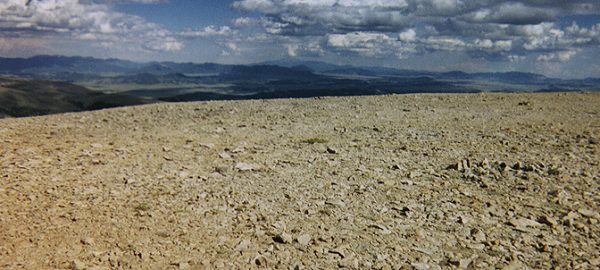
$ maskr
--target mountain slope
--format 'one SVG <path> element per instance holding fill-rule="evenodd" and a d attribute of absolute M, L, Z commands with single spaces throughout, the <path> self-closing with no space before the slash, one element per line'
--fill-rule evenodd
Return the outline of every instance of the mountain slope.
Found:
<path fill-rule="evenodd" d="M 63 82 L 30 80 L 25 80 L 0 77 L 0 116 L 4 117 L 8 116 L 19 117 L 79 111 L 91 110 L 123 106 L 137 105 L 150 103 L 149 101 L 127 95 L 119 94 L 105 94 L 87 89 L 83 87 Z"/>

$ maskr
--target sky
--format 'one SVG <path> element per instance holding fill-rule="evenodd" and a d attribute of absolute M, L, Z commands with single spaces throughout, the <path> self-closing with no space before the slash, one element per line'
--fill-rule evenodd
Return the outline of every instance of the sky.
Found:
<path fill-rule="evenodd" d="M 235 64 L 244 64 L 281 59 L 313 60 L 360 66 L 383 66 L 404 69 L 439 71 L 494 72 L 517 71 L 533 72 L 560 78 L 600 77 L 600 0 L 350 0 L 91 0 L 0 0 L 0 57 L 27 57 L 40 54 L 116 58 L 139 61 L 213 62 Z"/>

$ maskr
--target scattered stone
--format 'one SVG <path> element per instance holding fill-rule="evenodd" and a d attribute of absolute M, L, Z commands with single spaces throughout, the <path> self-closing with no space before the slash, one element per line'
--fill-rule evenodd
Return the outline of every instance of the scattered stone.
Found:
<path fill-rule="evenodd" d="M 189 262 L 179 262 L 175 264 L 178 268 L 178 269 L 183 270 L 184 270 L 190 269 L 190 265 Z"/>
<path fill-rule="evenodd" d="M 211 143 L 199 143 L 199 146 L 209 149 L 213 149 L 215 146 L 215 144 Z"/>
<path fill-rule="evenodd" d="M 262 255 L 257 255 L 253 260 L 255 265 L 262 267 L 267 267 L 268 263 L 268 261 L 266 257 Z"/>
<path fill-rule="evenodd" d="M 408 180 L 404 179 L 400 181 L 400 183 L 405 185 L 410 186 L 414 185 L 414 182 L 410 180 Z"/>
<path fill-rule="evenodd" d="M 521 106 L 531 106 L 532 103 L 529 101 L 521 101 L 523 102 L 519 102 L 518 105 Z"/>
<path fill-rule="evenodd" d="M 307 246 L 309 245 L 312 238 L 309 234 L 303 234 L 298 237 L 297 238 L 298 243 L 303 246 Z"/>
<path fill-rule="evenodd" d="M 291 243 L 293 239 L 291 235 L 287 233 L 284 232 L 284 233 L 279 234 L 274 237 L 273 236 L 273 241 L 283 244 L 287 244 Z"/>
<path fill-rule="evenodd" d="M 427 270 L 431 269 L 431 266 L 429 264 L 425 263 L 411 263 L 411 264 L 414 268 L 416 270 Z"/>
<path fill-rule="evenodd" d="M 519 260 L 515 260 L 506 266 L 501 269 L 504 270 L 522 270 L 529 269 L 527 266 L 520 261 Z"/>
<path fill-rule="evenodd" d="M 378 180 L 379 185 L 380 184 L 383 184 L 385 186 L 394 186 L 396 183 L 396 181 L 392 179 L 387 179 L 383 180 Z"/>
<path fill-rule="evenodd" d="M 468 246 L 470 249 L 482 251 L 486 248 L 485 244 L 480 243 L 478 244 L 469 244 Z"/>
<path fill-rule="evenodd" d="M 71 269 L 74 270 L 82 270 L 86 269 L 86 264 L 81 261 L 76 259 L 72 261 L 71 262 Z"/>
<path fill-rule="evenodd" d="M 485 233 L 482 230 L 475 228 L 471 230 L 471 235 L 475 241 L 479 242 L 483 242 L 486 241 L 486 237 Z"/>
<path fill-rule="evenodd" d="M 94 243 L 93 239 L 88 237 L 81 239 L 81 243 L 85 245 L 93 245 Z"/>
<path fill-rule="evenodd" d="M 226 160 L 230 160 L 232 159 L 231 155 L 226 152 L 221 152 L 220 154 L 219 152 L 219 157 Z"/>
<path fill-rule="evenodd" d="M 259 101 L 226 103 L 162 104 L 85 113 L 88 122 L 102 123 L 101 129 L 71 122 L 72 114 L 29 119 L 3 119 L 0 131 L 0 197 L 2 201 L 0 238 L 12 244 L 0 248 L 0 258 L 16 258 L 5 265 L 33 269 L 42 265 L 78 269 L 144 269 L 148 268 L 169 269 L 334 269 L 340 267 L 350 269 L 524 269 L 530 266 L 563 269 L 598 269 L 600 260 L 596 254 L 600 218 L 597 203 L 598 146 L 587 143 L 591 136 L 598 137 L 596 117 L 600 116 L 596 94 L 570 94 L 555 102 L 553 95 L 486 95 L 486 107 L 480 109 L 481 97 L 447 95 L 429 105 L 430 95 L 417 95 L 335 99 Z M 506 106 L 530 98 L 538 105 L 534 114 L 512 113 Z M 311 146 L 297 142 L 305 135 L 327 136 L 329 141 Z M 45 237 L 48 230 L 54 235 L 76 232 L 64 246 L 57 242 L 63 238 Z M 373 111 L 367 104 L 379 105 L 380 117 L 368 117 Z M 392 113 L 405 105 L 415 109 L 410 113 Z M 73 252 L 52 252 L 59 245 Z M 48 139 L 44 133 L 53 130 L 60 132 Z M 376 133 L 368 129 L 376 125 L 385 132 Z M 333 146 L 337 155 L 328 154 L 327 145 Z M 218 125 L 224 128 L 220 135 L 213 132 Z M 344 125 L 344 133 L 330 130 Z M 429 114 L 428 107 L 444 113 Z M 105 165 L 93 166 L 94 158 Z M 215 142 L 203 147 L 201 140 Z M 440 170 L 449 163 L 453 170 Z M 362 111 L 351 109 L 361 103 Z M 236 106 L 237 114 L 227 114 Z M 101 140 L 104 145 L 89 145 Z"/>
<path fill-rule="evenodd" d="M 600 219 L 600 215 L 598 212 L 588 209 L 582 208 L 578 210 L 579 214 L 580 214 L 585 217 L 589 218 Z"/>
<path fill-rule="evenodd" d="M 331 147 L 327 147 L 327 149 L 326 149 L 329 154 L 337 154 L 338 152 L 337 150 Z"/>
<path fill-rule="evenodd" d="M 239 146 L 230 151 L 233 153 L 241 153 L 245 152 L 245 148 L 243 146 Z"/>
<path fill-rule="evenodd" d="M 452 265 L 458 268 L 459 269 L 466 269 L 468 268 L 470 263 L 471 263 L 471 260 L 467 259 L 450 259 L 449 262 Z"/>
<path fill-rule="evenodd" d="M 553 217 L 545 215 L 546 216 L 539 217 L 541 218 L 537 221 L 543 224 L 545 224 L 554 227 L 558 224 L 557 220 Z"/>
<path fill-rule="evenodd" d="M 256 165 L 242 162 L 240 162 L 235 165 L 235 169 L 236 169 L 243 172 L 244 171 L 253 171 L 258 169 L 258 165 L 257 167 Z"/>
<path fill-rule="evenodd" d="M 526 232 L 530 230 L 528 228 L 541 226 L 541 224 L 536 221 L 530 219 L 524 218 L 514 218 L 509 221 L 509 224 L 513 226 L 518 230 Z"/>
<path fill-rule="evenodd" d="M 102 144 L 98 143 L 92 143 L 91 146 L 93 148 L 103 148 L 104 146 Z"/>
<path fill-rule="evenodd" d="M 325 201 L 325 204 L 330 205 L 336 206 L 341 208 L 346 207 L 346 203 L 340 199 L 336 199 L 332 200 L 329 200 Z"/>
<path fill-rule="evenodd" d="M 344 249 L 344 248 L 339 247 L 331 250 L 329 250 L 329 253 L 334 254 L 335 254 L 339 255 L 342 259 L 346 257 L 346 253 Z"/>
<path fill-rule="evenodd" d="M 464 224 L 464 225 L 471 224 L 473 221 L 473 219 L 469 216 L 465 214 L 463 214 L 459 216 L 457 221 L 459 222 L 457 223 Z"/>
<path fill-rule="evenodd" d="M 354 258 L 353 256 L 348 256 L 350 257 L 343 258 L 343 259 L 339 261 L 338 265 L 340 268 L 344 268 L 359 269 L 359 263 L 358 259 Z"/>
<path fill-rule="evenodd" d="M 236 250 L 241 251 L 249 250 L 253 248 L 253 245 L 251 241 L 244 239 L 242 239 L 236 248 Z"/>
<path fill-rule="evenodd" d="M 372 224 L 368 227 L 379 229 L 380 231 L 378 232 L 382 235 L 388 235 L 392 233 L 392 231 L 390 229 L 383 225 L 379 224 Z"/>
<path fill-rule="evenodd" d="M 430 256 L 433 255 L 433 251 L 430 249 L 418 247 L 413 247 L 412 249 L 415 251 L 425 254 Z"/>
<path fill-rule="evenodd" d="M 422 176 L 422 173 L 418 171 L 411 171 L 408 175 L 408 176 L 410 179 L 414 179 L 418 177 Z"/>
<path fill-rule="evenodd" d="M 580 214 L 578 212 L 572 211 L 565 216 L 561 220 L 564 225 L 568 226 L 572 226 L 574 225 L 576 220 L 580 217 Z"/>

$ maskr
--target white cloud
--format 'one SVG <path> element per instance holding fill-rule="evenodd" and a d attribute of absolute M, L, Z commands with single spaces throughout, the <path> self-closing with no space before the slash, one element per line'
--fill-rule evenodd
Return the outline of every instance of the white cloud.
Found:
<path fill-rule="evenodd" d="M 222 36 L 230 36 L 234 35 L 238 32 L 237 31 L 232 29 L 228 26 L 221 26 L 219 27 L 213 25 L 207 26 L 202 29 L 194 30 L 189 30 L 179 33 L 180 36 L 192 38 L 198 37 L 199 38 L 209 37 Z"/>
<path fill-rule="evenodd" d="M 328 45 L 325 49 L 334 52 L 342 50 L 363 54 L 387 55 L 382 50 L 401 51 L 400 46 L 407 48 L 411 45 L 410 52 L 436 51 L 462 51 L 482 55 L 487 55 L 508 61 L 508 55 L 516 55 L 557 53 L 555 59 L 559 59 L 560 52 L 571 51 L 578 47 L 600 45 L 600 25 L 587 28 L 577 26 L 563 27 L 555 22 L 558 16 L 589 14 L 600 15 L 600 1 L 594 0 L 552 1 L 528 0 L 504 0 L 500 1 L 478 0 L 300 0 L 238 0 L 231 5 L 235 8 L 244 11 L 255 12 L 261 14 L 260 25 L 269 35 L 293 37 L 314 37 L 325 36 L 324 44 Z M 399 44 L 395 44 L 380 38 L 384 36 L 390 37 L 394 35 Z M 247 25 L 246 20 L 240 20 L 238 25 Z M 294 48 L 303 46 L 292 46 L 290 52 L 295 52 Z"/>
<path fill-rule="evenodd" d="M 544 22 L 551 21 L 554 19 L 556 11 L 553 9 L 544 9 L 537 7 L 527 6 L 523 3 L 513 2 L 507 2 L 505 3 L 499 3 L 498 5 L 494 6 L 485 7 L 463 15 L 463 18 L 468 21 L 482 23 L 498 23 L 522 25 L 533 24 L 538 24 Z"/>
<path fill-rule="evenodd" d="M 339 49 L 356 52 L 361 54 L 368 55 L 374 55 L 380 53 L 382 48 L 384 44 L 389 43 L 393 41 L 393 39 L 386 35 L 381 33 L 353 32 L 354 33 L 342 34 L 333 34 L 328 36 L 327 44 L 332 47 Z"/>
<path fill-rule="evenodd" d="M 570 51 L 562 51 L 554 53 L 544 54 L 541 55 L 537 57 L 538 62 L 539 61 L 546 62 L 554 61 L 563 62 L 567 62 L 571 60 L 577 53 L 577 51 L 573 51 L 569 50 Z"/>
<path fill-rule="evenodd" d="M 294 57 L 298 56 L 299 45 L 295 44 L 288 44 L 287 46 L 286 44 L 288 56 Z"/>
<path fill-rule="evenodd" d="M 507 56 L 508 61 L 512 63 L 516 62 L 520 62 L 526 60 L 526 58 L 525 56 L 517 55 L 512 55 L 512 54 Z"/>
<path fill-rule="evenodd" d="M 395 30 L 405 27 L 411 23 L 408 17 L 403 15 L 399 10 L 408 7 L 407 2 L 400 0 L 369 0 L 365 1 L 349 0 L 324 0 L 320 1 L 308 0 L 245 0 L 233 2 L 232 7 L 246 11 L 254 11 L 264 14 L 262 24 L 267 32 L 280 35 L 321 35 L 336 32 L 351 32 L 367 30 Z"/>
<path fill-rule="evenodd" d="M 436 50 L 455 51 L 459 50 L 463 50 L 467 47 L 467 43 L 464 41 L 458 38 L 452 37 L 430 37 L 425 40 L 428 48 L 431 48 Z"/>
<path fill-rule="evenodd" d="M 80 0 L 80 2 L 92 2 L 104 4 L 107 3 L 117 3 L 121 4 L 126 3 L 133 3 L 148 4 L 152 4 L 168 2 L 170 0 Z"/>
<path fill-rule="evenodd" d="M 373 47 L 373 43 L 378 42 L 385 42 L 393 40 L 385 34 L 379 33 L 353 32 L 348 34 L 337 34 L 329 35 L 328 44 L 335 47 L 347 47 L 345 48 L 354 47 Z"/>
<path fill-rule="evenodd" d="M 159 41 L 161 40 L 156 40 L 146 44 L 144 48 L 154 51 L 162 51 L 169 52 L 178 51 L 184 48 L 184 45 L 180 42 L 172 38 L 166 38 L 165 40 Z"/>
<path fill-rule="evenodd" d="M 501 40 L 493 41 L 489 39 L 476 39 L 473 44 L 473 47 L 478 49 L 492 51 L 509 51 L 512 47 L 512 41 L 510 40 Z"/>
<path fill-rule="evenodd" d="M 236 27 L 249 27 L 258 25 L 260 21 L 256 19 L 247 17 L 241 17 L 233 20 L 232 19 L 232 24 Z"/>
<path fill-rule="evenodd" d="M 297 40 L 289 40 L 293 43 L 290 43 L 285 44 L 285 48 L 288 56 L 293 57 L 300 57 L 307 56 L 311 57 L 320 56 L 324 56 L 325 52 L 320 43 L 316 41 L 310 41 L 300 42 Z"/>
<path fill-rule="evenodd" d="M 412 42 L 416 40 L 416 31 L 412 28 L 404 31 L 399 34 L 399 40 L 405 42 Z"/>
<path fill-rule="evenodd" d="M 221 55 L 224 56 L 240 55 L 242 53 L 243 49 L 239 47 L 237 42 L 233 41 L 227 41 L 222 44 L 223 50 L 221 51 Z"/>
<path fill-rule="evenodd" d="M 148 22 L 139 17 L 113 11 L 111 6 L 94 1 L 60 0 L 35 0 L 28 2 L 20 0 L 1 0 L 0 5 L 0 36 L 18 35 L 16 36 L 31 35 L 52 39 L 62 39 L 70 37 L 82 40 L 109 41 L 118 40 L 127 46 L 149 47 L 149 43 L 155 44 L 164 43 L 168 45 L 156 46 L 157 48 L 161 47 L 168 51 L 176 50 L 182 48 L 172 35 L 157 24 Z M 156 1 L 135 1 L 147 3 Z M 164 40 L 154 40 L 155 36 Z M 165 36 L 172 40 L 164 41 Z"/>

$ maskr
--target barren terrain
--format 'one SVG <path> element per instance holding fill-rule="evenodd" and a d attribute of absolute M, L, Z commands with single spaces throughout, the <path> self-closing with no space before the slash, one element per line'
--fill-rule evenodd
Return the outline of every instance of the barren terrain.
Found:
<path fill-rule="evenodd" d="M 368 97 L 162 104 L 40 117 L 0 120 L 0 269 L 325 269 L 339 268 L 359 269 L 598 269 L 600 262 L 600 152 L 600 94 L 548 94 L 399 95 Z"/>

